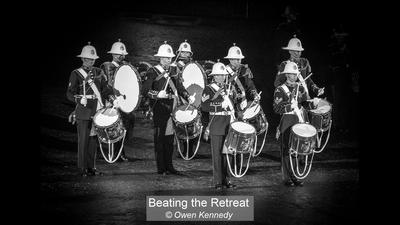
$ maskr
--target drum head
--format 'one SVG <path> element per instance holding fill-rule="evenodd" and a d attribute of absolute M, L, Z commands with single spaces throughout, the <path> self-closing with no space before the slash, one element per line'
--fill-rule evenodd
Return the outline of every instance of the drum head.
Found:
<path fill-rule="evenodd" d="M 113 86 L 115 90 L 125 97 L 119 102 L 120 108 L 123 112 L 127 113 L 131 112 L 137 108 L 140 102 L 141 85 L 140 76 L 136 69 L 129 65 L 123 65 L 119 67 L 115 73 L 115 77 Z"/>
<path fill-rule="evenodd" d="M 96 125 L 100 127 L 106 127 L 111 125 L 117 121 L 119 117 L 117 110 L 116 110 L 112 108 L 105 108 L 107 109 L 102 109 L 97 112 L 93 120 L 95 124 Z"/>
<path fill-rule="evenodd" d="M 174 117 L 175 115 L 175 120 L 181 123 L 185 123 L 193 121 L 197 116 L 198 113 L 196 109 L 188 110 L 180 110 L 180 109 L 176 111 Z"/>
<path fill-rule="evenodd" d="M 236 122 L 232 122 L 231 125 L 232 129 L 233 129 L 241 133 L 247 134 L 251 134 L 256 132 L 256 129 L 251 125 L 245 122 L 239 121 L 234 121 Z"/>
<path fill-rule="evenodd" d="M 201 103 L 202 94 L 204 89 L 206 85 L 206 78 L 205 73 L 203 69 L 199 64 L 195 62 L 191 62 L 191 63 L 186 64 L 183 70 L 182 71 L 183 85 L 190 95 L 192 95 L 196 92 L 195 99 L 195 100 L 193 104 L 197 107 L 199 107 Z"/>
<path fill-rule="evenodd" d="M 330 111 L 331 111 L 331 104 L 327 101 L 323 99 L 319 99 L 321 100 L 319 101 L 316 109 L 310 110 L 311 111 L 315 113 L 320 114 L 326 113 Z"/>
<path fill-rule="evenodd" d="M 309 124 L 301 123 L 293 125 L 292 129 L 294 133 L 302 137 L 311 137 L 315 135 L 316 135 L 317 131 L 315 127 Z"/>
<path fill-rule="evenodd" d="M 260 111 L 261 108 L 259 104 L 257 104 L 251 107 L 246 109 L 243 114 L 243 119 L 248 119 L 252 118 L 257 115 Z"/>

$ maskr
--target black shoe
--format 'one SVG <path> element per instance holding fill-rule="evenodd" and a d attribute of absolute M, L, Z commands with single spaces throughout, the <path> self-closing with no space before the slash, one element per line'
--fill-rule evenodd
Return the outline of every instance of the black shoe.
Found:
<path fill-rule="evenodd" d="M 303 182 L 301 181 L 296 181 L 295 180 L 294 185 L 299 186 L 303 186 Z"/>
<path fill-rule="evenodd" d="M 226 185 L 225 183 L 225 187 L 228 188 L 236 189 L 237 187 L 238 186 L 230 182 L 229 181 Z"/>
<path fill-rule="evenodd" d="M 286 186 L 291 186 L 289 187 L 294 186 L 294 183 L 290 180 L 288 180 L 284 182 L 285 187 Z"/>
<path fill-rule="evenodd" d="M 158 174 L 166 176 L 164 175 L 168 175 L 168 172 L 166 171 L 157 171 Z"/>
<path fill-rule="evenodd" d="M 171 174 L 178 175 L 182 174 L 181 173 L 173 168 L 169 168 L 171 169 L 167 169 L 167 173 L 168 172 Z"/>
<path fill-rule="evenodd" d="M 223 186 L 224 185 L 218 184 L 216 186 L 215 184 L 215 189 L 218 190 L 222 190 Z"/>
<path fill-rule="evenodd" d="M 88 176 L 94 176 L 99 175 L 101 176 L 105 174 L 101 172 L 94 168 L 88 168 L 87 171 Z"/>

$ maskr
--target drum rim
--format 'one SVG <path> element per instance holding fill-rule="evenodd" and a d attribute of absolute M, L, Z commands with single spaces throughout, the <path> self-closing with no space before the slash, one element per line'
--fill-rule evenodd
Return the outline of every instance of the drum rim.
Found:
<path fill-rule="evenodd" d="M 297 135 L 299 135 L 294 131 L 294 127 L 298 125 L 306 125 L 311 127 L 315 130 L 315 134 L 314 134 L 311 136 L 303 137 L 305 136 L 301 136 L 299 137 L 306 138 L 310 138 L 316 136 L 318 132 L 317 128 L 313 125 L 309 123 L 298 123 L 294 124 L 291 128 L 291 131 Z"/>
<path fill-rule="evenodd" d="M 121 108 L 119 109 L 122 111 L 126 113 L 130 113 L 134 111 L 139 107 L 142 100 L 142 94 L 141 96 L 142 86 L 142 81 L 140 75 L 140 74 L 136 68 L 130 64 L 125 64 L 120 66 L 114 71 L 113 76 L 114 78 L 112 86 L 113 88 L 113 92 L 115 96 L 115 87 L 116 75 L 119 70 L 124 66 L 129 66 L 134 72 L 138 82 L 138 95 L 139 95 L 137 103 L 133 110 L 129 112 L 126 111 Z"/>

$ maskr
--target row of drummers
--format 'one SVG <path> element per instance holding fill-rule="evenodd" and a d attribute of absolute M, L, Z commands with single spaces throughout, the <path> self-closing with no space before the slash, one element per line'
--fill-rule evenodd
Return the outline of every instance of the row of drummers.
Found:
<path fill-rule="evenodd" d="M 209 135 L 213 157 L 220 157 L 228 167 L 231 175 L 238 177 L 244 176 L 249 167 L 250 158 L 260 154 L 264 146 L 268 129 L 268 122 L 260 105 L 261 93 L 258 93 L 253 81 L 253 75 L 249 67 L 241 62 L 244 57 L 240 48 L 234 44 L 229 50 L 226 58 L 231 62 L 226 66 L 221 62 L 204 61 L 212 64 L 212 69 L 208 68 L 206 64 L 201 65 L 192 59 L 193 53 L 189 44 L 186 40 L 180 46 L 176 56 L 173 52 L 171 46 L 166 43 L 160 46 L 156 55 L 160 60 L 160 64 L 153 66 L 146 64 L 146 68 L 140 72 L 140 65 L 133 67 L 125 63 L 114 65 L 116 69 L 112 72 L 108 71 L 109 76 L 108 80 L 116 93 L 121 96 L 119 103 L 119 109 L 116 113 L 114 108 L 99 109 L 94 117 L 94 126 L 100 142 L 111 144 L 125 139 L 125 129 L 119 118 L 119 113 L 129 113 L 137 108 L 144 102 L 149 114 L 155 113 L 153 119 L 155 128 L 160 128 L 161 133 L 155 139 L 156 152 L 164 151 L 156 146 L 166 146 L 159 142 L 166 140 L 163 136 L 173 135 L 177 143 L 179 154 L 186 160 L 192 159 L 196 154 L 202 137 L 207 141 Z M 301 74 L 301 64 L 289 59 L 285 64 L 284 70 L 277 75 L 286 78 L 284 82 L 277 87 L 274 94 L 274 110 L 283 116 L 277 131 L 277 139 L 282 132 L 281 143 L 282 163 L 290 162 L 291 174 L 296 179 L 304 179 L 308 174 L 311 168 L 313 154 L 321 152 L 328 142 L 331 123 L 331 104 L 324 99 L 316 98 L 311 99 L 305 82 L 310 75 L 304 79 Z M 125 46 L 120 40 L 113 45 L 113 62 L 122 62 L 123 56 L 127 54 Z M 108 154 L 101 152 L 108 162 L 114 162 L 113 156 L 119 157 L 123 144 L 118 154 L 114 154 L 114 147 L 109 145 Z M 295 37 L 290 40 L 286 50 L 299 51 L 299 42 L 302 49 L 300 40 Z M 261 146 L 259 148 L 257 136 L 264 133 Z M 106 116 L 114 118 L 110 124 L 102 121 Z M 172 162 L 161 162 L 157 159 L 157 169 L 160 170 L 159 164 L 172 164 Z M 322 146 L 322 137 L 325 132 L 328 133 Z M 103 63 L 103 68 L 106 72 L 110 67 Z M 300 165 L 305 166 L 301 171 Z"/>

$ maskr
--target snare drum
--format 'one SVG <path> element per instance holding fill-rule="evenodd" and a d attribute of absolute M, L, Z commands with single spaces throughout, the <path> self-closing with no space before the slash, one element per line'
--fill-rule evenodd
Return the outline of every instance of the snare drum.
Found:
<path fill-rule="evenodd" d="M 257 136 L 258 135 L 266 131 L 268 127 L 268 123 L 264 113 L 259 104 L 256 104 L 251 107 L 247 108 L 243 113 L 243 121 L 248 123 L 255 127 L 256 131 Z"/>
<path fill-rule="evenodd" d="M 191 105 L 181 105 L 176 108 L 173 112 L 173 119 L 175 127 L 175 132 L 178 138 L 181 139 L 192 139 L 200 135 L 201 129 L 201 114 L 196 108 Z"/>
<path fill-rule="evenodd" d="M 251 153 L 253 150 L 254 152 L 256 133 L 256 129 L 250 124 L 245 122 L 239 121 L 235 121 L 230 124 L 230 125 L 228 133 L 224 144 L 226 148 L 227 152 L 223 152 L 223 153 L 236 154 L 236 153 L 240 154 Z"/>
<path fill-rule="evenodd" d="M 296 151 L 298 154 L 303 155 L 307 155 L 313 153 L 316 147 L 317 134 L 317 130 L 316 129 L 313 125 L 305 123 L 299 123 L 292 126 L 291 131 L 289 142 L 289 145 L 290 149 Z"/>
<path fill-rule="evenodd" d="M 94 126 L 96 133 L 101 141 L 105 143 L 114 143 L 120 140 L 123 136 L 125 128 L 123 126 L 122 122 L 120 118 L 120 115 L 117 109 L 108 107 L 110 108 L 103 108 L 98 110 L 94 116 L 93 121 Z"/>
<path fill-rule="evenodd" d="M 308 111 L 308 114 L 310 122 L 317 130 L 318 132 L 322 131 L 323 132 L 328 130 L 330 126 L 331 117 L 332 105 L 327 101 L 321 98 L 317 106 L 313 109 Z"/>

